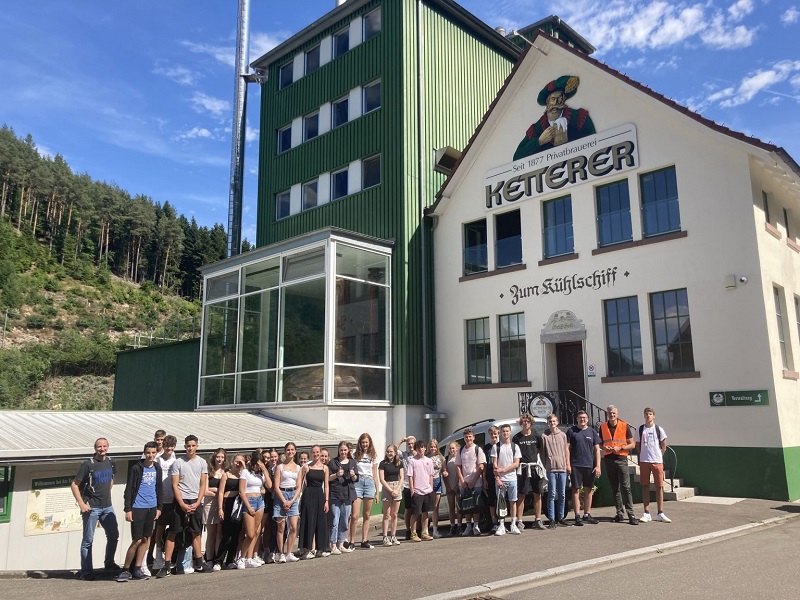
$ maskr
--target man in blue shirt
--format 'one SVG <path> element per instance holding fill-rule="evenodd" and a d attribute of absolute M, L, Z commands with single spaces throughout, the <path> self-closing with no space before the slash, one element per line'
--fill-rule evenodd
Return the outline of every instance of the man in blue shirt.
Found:
<path fill-rule="evenodd" d="M 578 425 L 571 427 L 567 433 L 571 465 L 571 481 L 575 514 L 575 525 L 581 526 L 585 523 L 596 524 L 599 522 L 591 515 L 594 482 L 601 474 L 600 461 L 600 437 L 596 430 L 588 426 L 588 414 L 584 411 L 578 411 L 577 416 Z M 584 509 L 583 520 L 580 515 L 580 493 L 582 487 L 584 494 Z"/>

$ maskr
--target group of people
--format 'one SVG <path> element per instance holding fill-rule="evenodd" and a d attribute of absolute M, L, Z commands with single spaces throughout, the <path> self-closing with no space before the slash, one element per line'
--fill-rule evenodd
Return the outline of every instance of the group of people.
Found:
<path fill-rule="evenodd" d="M 269 562 L 284 563 L 374 548 L 369 539 L 369 520 L 374 502 L 380 493 L 382 504 L 382 546 L 398 546 L 397 529 L 401 500 L 405 507 L 405 540 L 420 542 L 442 537 L 439 527 L 439 505 L 442 494 L 447 497 L 451 535 L 481 536 L 481 514 L 491 519 L 491 534 L 520 534 L 526 496 L 532 497 L 535 530 L 568 526 L 565 495 L 567 476 L 571 477 L 574 526 L 599 523 L 591 514 L 594 485 L 601 472 L 601 455 L 616 499 L 616 521 L 640 522 L 634 515 L 627 456 L 635 448 L 639 451 L 644 503 L 643 523 L 649 521 L 650 474 L 656 483 L 657 520 L 670 523 L 663 511 L 663 453 L 666 448 L 666 432 L 655 424 L 653 408 L 644 409 L 645 422 L 636 432 L 618 417 L 617 408 L 608 406 L 608 419 L 596 430 L 588 426 L 588 414 L 578 412 L 578 424 L 563 432 L 554 413 L 547 417 L 548 429 L 539 436 L 532 432 L 533 417 L 527 413 L 520 417 L 521 431 L 512 437 L 510 425 L 489 428 L 489 442 L 483 447 L 476 445 L 473 430 L 463 430 L 463 444 L 451 442 L 444 457 L 435 438 L 427 443 L 410 435 L 387 447 L 381 460 L 368 433 L 363 433 L 354 447 L 342 440 L 334 457 L 318 445 L 298 455 L 295 443 L 286 443 L 281 454 L 277 449 L 230 454 L 220 447 L 206 458 L 199 456 L 197 436 L 184 437 L 184 456 L 176 457 L 177 438 L 159 429 L 145 446 L 141 459 L 129 467 L 124 495 L 125 520 L 131 523 L 131 541 L 122 569 L 114 561 L 120 531 L 110 498 L 117 467 L 108 454 L 108 439 L 96 439 L 94 456 L 82 463 L 70 487 L 83 516 L 80 579 L 93 580 L 92 543 L 98 523 L 106 533 L 105 569 L 118 571 L 117 581 L 169 577 L 180 562 L 184 573 L 254 568 Z M 542 521 L 542 497 L 546 498 L 547 526 Z M 355 545 L 359 521 L 361 525 L 360 545 Z M 191 560 L 181 560 L 181 554 L 190 552 Z"/>

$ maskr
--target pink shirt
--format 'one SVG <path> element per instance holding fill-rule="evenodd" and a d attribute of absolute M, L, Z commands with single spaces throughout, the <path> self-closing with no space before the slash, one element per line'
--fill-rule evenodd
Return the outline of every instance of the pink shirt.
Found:
<path fill-rule="evenodd" d="M 429 457 L 413 457 L 409 462 L 409 477 L 413 478 L 414 492 L 417 495 L 424 495 L 432 492 L 431 478 L 433 477 L 434 469 L 433 463 Z"/>

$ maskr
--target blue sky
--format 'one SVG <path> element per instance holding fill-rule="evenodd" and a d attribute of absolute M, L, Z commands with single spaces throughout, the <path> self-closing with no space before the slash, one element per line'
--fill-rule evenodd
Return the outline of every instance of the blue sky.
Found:
<path fill-rule="evenodd" d="M 227 216 L 237 0 L 117 0 L 109 3 L 90 0 L 38 0 L 34 2 L 7 2 L 0 13 L 0 119 L 21 135 L 31 134 L 44 154 L 61 153 L 77 173 L 87 171 L 93 178 L 115 182 L 133 194 L 143 193 L 158 201 L 169 201 L 187 216 L 194 215 L 201 225 L 227 224 Z M 542 0 L 463 0 L 462 5 L 493 27 L 519 28 L 555 13 L 598 48 L 595 57 L 636 80 L 722 124 L 784 147 L 800 163 L 800 0 L 709 0 L 697 3 L 638 0 L 608 0 L 599 14 L 595 0 L 575 0 L 565 3 Z M 334 0 L 251 0 L 250 62 L 334 7 Z M 250 84 L 243 237 L 255 241 L 258 110 L 258 87 Z"/>

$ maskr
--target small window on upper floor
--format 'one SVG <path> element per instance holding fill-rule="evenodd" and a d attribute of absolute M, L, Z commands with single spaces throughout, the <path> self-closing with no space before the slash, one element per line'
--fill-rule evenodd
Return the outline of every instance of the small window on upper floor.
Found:
<path fill-rule="evenodd" d="M 764 213 L 765 221 L 766 223 L 770 223 L 770 218 L 769 201 L 767 192 L 762 191 L 762 205 Z"/>
<path fill-rule="evenodd" d="M 345 124 L 349 121 L 349 97 L 345 97 L 332 103 L 332 113 L 331 117 L 332 127 L 338 127 Z"/>
<path fill-rule="evenodd" d="M 348 167 L 331 174 L 331 198 L 333 201 L 348 195 Z"/>
<path fill-rule="evenodd" d="M 289 63 L 281 67 L 279 73 L 279 89 L 283 89 L 289 85 L 293 82 L 293 62 L 289 62 Z"/>
<path fill-rule="evenodd" d="M 276 215 L 276 219 L 279 220 L 290 216 L 290 191 L 286 190 L 275 195 Z"/>
<path fill-rule="evenodd" d="M 596 187 L 596 205 L 598 241 L 598 246 L 602 247 L 632 240 L 632 233 L 629 192 L 627 179 L 618 182 Z"/>
<path fill-rule="evenodd" d="M 346 28 L 333 35 L 333 58 L 337 58 L 347 52 L 350 47 L 349 28 Z"/>
<path fill-rule="evenodd" d="M 377 7 L 377 9 L 363 16 L 363 41 L 365 42 L 379 34 L 381 30 L 381 9 Z"/>
<path fill-rule="evenodd" d="M 381 83 L 378 81 L 363 87 L 363 113 L 366 114 L 381 107 Z"/>
<path fill-rule="evenodd" d="M 278 153 L 282 153 L 290 149 L 291 149 L 291 125 L 290 125 L 283 128 L 278 131 Z"/>
<path fill-rule="evenodd" d="M 544 257 L 546 259 L 573 253 L 574 249 L 573 219 L 571 205 L 571 195 L 546 202 L 542 204 L 543 217 L 543 235 Z"/>
<path fill-rule="evenodd" d="M 305 74 L 307 75 L 315 71 L 320 68 L 320 46 L 318 45 L 313 48 L 309 50 L 305 53 Z"/>
<path fill-rule="evenodd" d="M 487 219 L 481 219 L 463 225 L 463 275 L 470 275 L 488 271 L 487 243 Z"/>
<path fill-rule="evenodd" d="M 302 184 L 302 205 L 301 210 L 308 210 L 317 206 L 318 198 L 318 181 L 316 180 Z"/>
<path fill-rule="evenodd" d="M 314 113 L 303 118 L 303 140 L 308 141 L 315 138 L 319 135 L 319 112 Z"/>
<path fill-rule="evenodd" d="M 672 232 L 680 231 L 681 227 L 675 166 L 640 175 L 640 185 L 643 234 L 645 238 Z"/>
<path fill-rule="evenodd" d="M 379 155 L 362 160 L 362 189 L 365 189 L 379 185 L 381 181 L 381 174 L 380 155 Z"/>
<path fill-rule="evenodd" d="M 520 210 L 514 210 L 496 215 L 495 220 L 495 230 L 496 248 L 495 252 L 496 268 L 500 269 L 506 267 L 522 263 L 522 246 Z"/>

